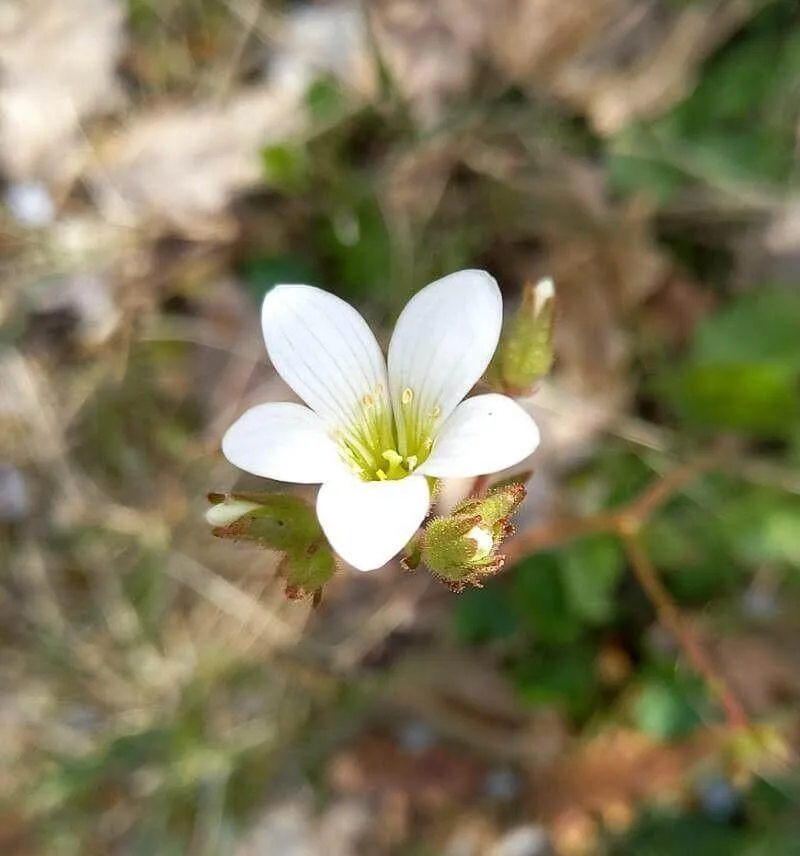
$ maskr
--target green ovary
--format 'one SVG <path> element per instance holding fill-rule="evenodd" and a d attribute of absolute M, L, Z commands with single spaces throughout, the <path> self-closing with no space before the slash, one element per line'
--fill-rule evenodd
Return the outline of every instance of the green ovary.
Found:
<path fill-rule="evenodd" d="M 391 481 L 405 478 L 427 459 L 433 445 L 436 425 L 440 412 L 438 407 L 434 408 L 425 419 L 420 420 L 411 389 L 404 390 L 401 400 L 401 413 L 396 417 L 381 387 L 370 394 L 364 395 L 361 400 L 359 410 L 352 422 L 346 428 L 335 431 L 334 438 L 348 467 L 364 481 Z"/>

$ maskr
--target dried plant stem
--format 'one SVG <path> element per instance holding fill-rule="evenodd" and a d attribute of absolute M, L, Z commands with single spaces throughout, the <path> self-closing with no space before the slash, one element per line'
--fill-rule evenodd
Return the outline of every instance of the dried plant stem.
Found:
<path fill-rule="evenodd" d="M 621 533 L 634 574 L 656 610 L 660 622 L 673 635 L 696 672 L 702 676 L 723 707 L 728 722 L 733 728 L 746 729 L 749 725 L 749 719 L 743 707 L 719 672 L 709 655 L 660 580 L 654 566 L 637 532 Z"/>
<path fill-rule="evenodd" d="M 558 518 L 541 525 L 534 526 L 521 532 L 503 549 L 509 566 L 536 552 L 561 545 L 585 536 L 614 531 L 616 518 L 614 514 L 598 514 L 583 518 Z"/>
<path fill-rule="evenodd" d="M 536 551 L 560 545 L 580 537 L 607 532 L 619 533 L 622 529 L 641 525 L 646 521 L 677 492 L 693 481 L 714 463 L 715 457 L 706 457 L 686 465 L 677 467 L 648 488 L 630 504 L 615 511 L 601 513 L 583 518 L 564 517 L 553 520 L 520 533 L 508 546 L 506 553 L 508 562 L 513 563 Z"/>

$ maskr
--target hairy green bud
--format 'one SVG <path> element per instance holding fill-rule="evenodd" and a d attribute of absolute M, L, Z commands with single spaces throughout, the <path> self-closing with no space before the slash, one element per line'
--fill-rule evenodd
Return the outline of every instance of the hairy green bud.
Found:
<path fill-rule="evenodd" d="M 553 346 L 553 335 L 555 315 L 555 291 L 552 279 L 541 279 L 536 285 L 529 284 L 525 286 L 520 307 L 504 328 L 495 357 L 489 372 L 490 379 L 508 393 L 522 395 L 531 393 L 540 381 L 551 369 L 554 357 Z"/>
<path fill-rule="evenodd" d="M 491 491 L 484 497 L 468 498 L 458 505 L 449 516 L 432 519 L 425 528 L 419 541 L 415 546 L 415 552 L 432 572 L 455 591 L 461 591 L 468 585 L 481 586 L 483 579 L 500 572 L 506 559 L 497 551 L 504 539 L 514 531 L 507 518 L 516 511 L 526 494 L 526 488 L 520 484 L 510 484 Z"/>

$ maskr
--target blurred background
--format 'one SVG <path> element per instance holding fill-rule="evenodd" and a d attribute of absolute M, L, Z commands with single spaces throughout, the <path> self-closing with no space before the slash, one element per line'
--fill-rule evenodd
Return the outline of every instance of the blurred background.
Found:
<path fill-rule="evenodd" d="M 0 851 L 9 856 L 384 856 L 686 856 L 789 856 L 800 853 L 800 788 L 793 761 L 800 733 L 800 196 L 800 11 L 796 0 L 348 0 L 300 3 L 245 0 L 0 0 Z M 517 526 L 548 549 L 518 549 L 501 576 L 455 596 L 424 571 L 338 572 L 318 606 L 287 599 L 271 552 L 214 538 L 203 521 L 207 492 L 257 484 L 236 473 L 217 451 L 223 430 L 250 404 L 288 395 L 266 360 L 256 312 L 264 292 L 279 281 L 314 282 L 354 303 L 385 337 L 407 297 L 437 276 L 468 266 L 485 267 L 501 282 L 511 312 L 524 285 L 548 274 L 558 283 L 557 366 L 528 405 L 544 436 Z M 706 466 L 668 490 L 644 520 L 643 539 L 650 560 L 717 674 L 719 685 L 699 675 L 661 622 L 614 535 L 555 538 L 551 521 L 594 516 L 636 500 L 683 464 Z M 722 685 L 748 720 L 732 728 L 716 697 Z"/>

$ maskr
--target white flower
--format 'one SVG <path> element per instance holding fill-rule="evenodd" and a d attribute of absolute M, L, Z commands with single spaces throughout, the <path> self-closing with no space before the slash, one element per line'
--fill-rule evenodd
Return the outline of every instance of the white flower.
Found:
<path fill-rule="evenodd" d="M 401 312 L 385 359 L 368 325 L 355 309 L 334 295 L 307 285 L 278 285 L 266 295 L 262 310 L 262 325 L 268 353 L 277 372 L 308 406 L 288 402 L 262 404 L 245 412 L 224 435 L 221 449 L 232 464 L 255 475 L 283 481 L 321 485 L 316 510 L 323 530 L 336 552 L 360 571 L 381 567 L 407 544 L 429 510 L 430 494 L 427 477 L 471 477 L 501 470 L 529 456 L 539 443 L 539 430 L 529 415 L 509 397 L 489 393 L 462 401 L 487 368 L 498 342 L 502 321 L 502 299 L 496 281 L 484 271 L 466 270 L 446 276 L 418 292 Z"/>

